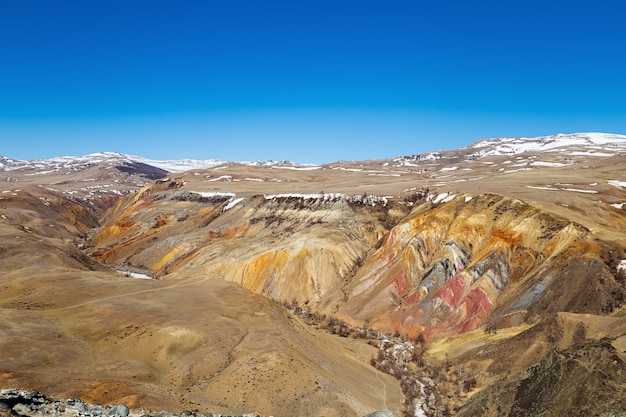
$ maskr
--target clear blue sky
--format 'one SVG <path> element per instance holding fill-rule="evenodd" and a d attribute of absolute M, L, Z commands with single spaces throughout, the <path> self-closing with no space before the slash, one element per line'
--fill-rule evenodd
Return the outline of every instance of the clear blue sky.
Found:
<path fill-rule="evenodd" d="M 80 1 L 0 0 L 0 155 L 28 159 L 106 151 L 118 151 L 157 159 L 190 157 L 241 160 L 289 159 L 299 162 L 327 162 L 345 159 L 381 158 L 463 146 L 485 137 L 542 135 L 586 131 L 626 133 L 626 3 L 622 0 L 556 1 L 364 0 L 216 1 L 108 0 Z"/>

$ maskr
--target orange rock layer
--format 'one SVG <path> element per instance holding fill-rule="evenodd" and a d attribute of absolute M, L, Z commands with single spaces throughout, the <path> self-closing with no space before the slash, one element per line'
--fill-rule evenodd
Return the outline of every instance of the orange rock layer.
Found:
<path fill-rule="evenodd" d="M 293 198 L 268 200 L 257 196 L 224 211 L 227 200 L 206 201 L 202 200 L 180 201 L 171 196 L 177 192 L 146 188 L 143 193 L 121 203 L 116 213 L 94 238 L 95 254 L 100 260 L 145 269 L 156 275 L 179 279 L 192 274 L 232 281 L 277 301 L 293 301 L 358 325 L 368 324 L 387 332 L 399 332 L 415 338 L 420 334 L 429 339 L 466 332 L 513 314 L 523 320 L 557 311 L 600 313 L 607 310 L 623 292 L 600 256 L 599 244 L 589 239 L 589 232 L 581 226 L 546 213 L 521 201 L 495 195 L 483 195 L 469 199 L 462 196 L 440 205 L 424 202 L 403 218 L 389 223 L 391 207 L 372 207 L 349 203 L 342 199 L 303 202 Z M 592 282 L 602 279 L 606 284 L 600 294 L 586 296 L 585 300 L 572 299 L 574 294 L 558 288 L 569 278 L 567 262 L 582 257 L 597 265 L 576 279 Z M 547 309 L 541 299 L 546 292 L 558 295 Z M 390 230 L 384 226 L 396 222 Z"/>

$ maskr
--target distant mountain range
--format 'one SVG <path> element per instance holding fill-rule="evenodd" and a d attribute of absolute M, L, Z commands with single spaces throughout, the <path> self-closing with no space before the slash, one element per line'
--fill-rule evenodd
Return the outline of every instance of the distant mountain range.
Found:
<path fill-rule="evenodd" d="M 468 146 L 457 149 L 406 156 L 392 159 L 397 166 L 409 166 L 419 161 L 459 158 L 465 160 L 472 160 L 492 156 L 518 156 L 524 154 L 532 154 L 543 153 L 549 155 L 571 157 L 589 156 L 606 157 L 621 153 L 626 152 L 626 135 L 589 132 L 591 133 L 558 134 L 554 135 L 529 138 L 517 137 L 494 138 L 481 140 Z"/>
<path fill-rule="evenodd" d="M 118 166 L 142 164 L 152 166 L 168 172 L 180 172 L 195 169 L 206 169 L 228 163 L 228 161 L 216 159 L 209 159 L 203 160 L 197 159 L 157 160 L 115 152 L 101 152 L 80 156 L 62 156 L 51 158 L 35 160 L 20 160 L 0 155 L 0 171 L 31 170 L 40 173 L 57 172 L 65 170 L 80 170 L 97 165 L 106 166 Z M 250 165 L 298 165 L 288 161 L 273 161 L 261 162 L 257 161 L 249 162 L 241 162 L 239 163 Z"/>
<path fill-rule="evenodd" d="M 441 159 L 451 159 L 472 160 L 492 156 L 514 156 L 523 154 L 544 153 L 560 156 L 577 157 L 581 156 L 604 157 L 626 152 L 626 135 L 602 133 L 573 133 L 529 138 L 511 137 L 484 139 L 465 147 L 452 150 L 442 150 L 381 160 L 385 163 L 400 167 L 414 166 L 425 161 L 437 161 Z M 133 166 L 143 164 L 171 173 L 181 172 L 194 169 L 206 169 L 225 164 L 234 163 L 253 166 L 273 166 L 316 167 L 311 164 L 300 164 L 289 161 L 229 161 L 217 159 L 197 159 L 189 158 L 174 160 L 157 160 L 115 152 L 101 152 L 80 156 L 64 156 L 35 160 L 20 160 L 5 156 L 0 156 L 0 171 L 14 171 L 18 170 L 31 171 L 41 174 L 70 170 L 77 171 L 98 165 L 103 166 Z"/>
<path fill-rule="evenodd" d="M 120 195 L 135 191 L 153 181 L 167 176 L 193 170 L 206 172 L 216 170 L 207 180 L 222 192 L 232 192 L 233 182 L 273 182 L 284 186 L 269 191 L 277 194 L 294 193 L 293 185 L 285 185 L 302 177 L 305 173 L 325 175 L 334 171 L 345 179 L 361 176 L 363 192 L 382 196 L 412 189 L 417 175 L 423 186 L 438 187 L 461 183 L 467 184 L 483 177 L 549 168 L 559 168 L 573 165 L 584 166 L 590 161 L 626 154 L 626 136 L 606 133 L 575 133 L 529 138 L 506 138 L 486 139 L 462 148 L 365 161 L 339 161 L 321 165 L 299 164 L 289 161 L 253 161 L 235 162 L 216 159 L 203 159 L 157 160 L 114 152 L 103 152 L 80 156 L 65 156 L 36 160 L 20 160 L 0 155 L 0 182 L 26 184 L 31 183 L 80 198 L 90 199 L 107 195 Z M 321 185 L 311 178 L 298 186 L 298 193 L 319 194 Z M 346 192 L 335 187 L 343 182 L 334 180 L 327 184 L 333 184 L 335 192 Z M 526 184 L 544 188 L 544 184 Z M 249 187 L 251 193 L 259 187 Z M 241 172 L 234 176 L 232 170 Z"/>

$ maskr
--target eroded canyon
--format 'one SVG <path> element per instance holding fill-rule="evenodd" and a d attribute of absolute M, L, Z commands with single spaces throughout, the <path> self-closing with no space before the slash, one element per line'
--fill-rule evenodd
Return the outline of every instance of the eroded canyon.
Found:
<path fill-rule="evenodd" d="M 232 413 L 256 412 L 267 415 L 338 416 L 363 415 L 383 408 L 410 415 L 618 415 L 625 412 L 626 280 L 625 137 L 588 135 L 589 145 L 573 143 L 584 134 L 552 147 L 563 137 L 542 138 L 535 151 L 509 152 L 516 142 L 504 140 L 446 152 L 380 161 L 343 162 L 321 166 L 225 164 L 132 183 L 127 170 L 122 194 L 76 195 L 69 192 L 82 180 L 104 181 L 97 171 L 63 183 L 54 178 L 6 172 L 1 195 L 0 252 L 2 263 L 0 384 L 101 403 L 126 402 L 130 407 Z M 421 349 L 420 355 L 391 370 L 371 365 L 386 341 Z M 349 327 L 352 337 L 339 337 L 316 325 L 312 316 Z M 413 378 L 416 397 L 407 398 L 407 379 Z M 377 334 L 375 340 L 359 337 L 358 332 Z M 134 279 L 136 273 L 154 279 Z M 308 313 L 306 320 L 293 310 Z"/>

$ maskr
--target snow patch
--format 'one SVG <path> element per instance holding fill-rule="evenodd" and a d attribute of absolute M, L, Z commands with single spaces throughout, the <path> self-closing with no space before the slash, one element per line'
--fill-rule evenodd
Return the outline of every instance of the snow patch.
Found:
<path fill-rule="evenodd" d="M 264 195 L 265 200 L 271 200 L 285 198 L 311 199 L 317 199 L 327 201 L 333 201 L 338 200 L 344 197 L 344 195 L 339 193 L 317 194 L 306 194 L 291 193 L 287 194 L 282 194 Z"/>
<path fill-rule="evenodd" d="M 235 193 L 221 192 L 207 192 L 195 191 L 187 190 L 188 192 L 198 194 L 204 197 L 210 198 L 215 197 L 227 197 L 232 198 L 236 196 Z"/>
<path fill-rule="evenodd" d="M 352 172 L 363 172 L 364 170 L 365 169 L 353 168 L 335 167 L 331 168 L 333 169 L 345 171 Z"/>
<path fill-rule="evenodd" d="M 616 155 L 613 153 L 598 152 L 588 151 L 574 151 L 566 154 L 566 155 L 571 156 L 589 156 L 606 157 L 610 157 Z"/>
<path fill-rule="evenodd" d="M 388 203 L 389 199 L 394 198 L 390 196 L 380 196 L 368 195 L 364 196 L 360 195 L 354 195 L 356 196 L 351 196 L 346 199 L 351 203 L 359 203 L 372 206 L 376 206 L 377 204 L 381 204 L 385 207 Z"/>
<path fill-rule="evenodd" d="M 535 161 L 529 164 L 532 166 L 545 167 L 561 167 L 566 166 L 566 164 L 553 162 Z"/>
<path fill-rule="evenodd" d="M 507 170 L 502 173 L 512 173 L 524 171 L 529 171 L 533 169 L 531 168 L 518 168 L 520 169 L 508 170 Z"/>
<path fill-rule="evenodd" d="M 595 190 L 576 189 L 574 188 L 564 188 L 561 190 L 568 191 L 583 193 L 592 194 L 596 194 L 599 192 Z"/>
<path fill-rule="evenodd" d="M 419 384 L 420 390 L 420 397 L 415 400 L 414 415 L 416 417 L 427 417 L 427 416 L 423 408 L 424 405 L 426 400 L 426 394 L 424 390 L 424 385 L 420 382 L 416 380 L 414 383 Z"/>
<path fill-rule="evenodd" d="M 592 194 L 596 194 L 599 192 L 595 190 L 590 190 L 571 188 L 559 188 L 544 186 L 533 186 L 527 185 L 524 187 L 528 188 L 541 190 L 558 191 L 567 191 L 583 193 Z"/>
<path fill-rule="evenodd" d="M 237 198 L 233 199 L 223 208 L 222 212 L 225 212 L 229 210 L 235 206 L 239 203 L 245 200 L 245 198 Z"/>
<path fill-rule="evenodd" d="M 609 180 L 607 184 L 612 185 L 619 188 L 626 188 L 626 183 L 625 181 L 613 180 Z"/>
<path fill-rule="evenodd" d="M 453 200 L 456 196 L 456 194 L 451 194 L 447 192 L 440 194 L 436 195 L 436 194 L 429 195 L 429 197 L 427 197 L 427 201 L 431 201 L 435 204 L 442 203 L 446 203 Z"/>
<path fill-rule="evenodd" d="M 300 171 L 306 171 L 317 170 L 323 168 L 320 166 L 278 166 L 274 165 L 270 167 L 273 169 L 282 169 Z"/>
<path fill-rule="evenodd" d="M 443 158 L 442 154 L 438 152 L 432 152 L 424 154 L 414 155 L 405 156 L 393 159 L 393 162 L 398 163 L 392 166 L 399 167 L 416 167 L 420 166 L 420 162 L 431 161 L 437 161 Z"/>
<path fill-rule="evenodd" d="M 387 205 L 392 196 L 361 195 L 346 196 L 346 195 L 339 193 L 309 194 L 303 194 L 291 193 L 289 194 L 284 194 L 264 195 L 265 200 L 270 200 L 288 198 L 294 198 L 306 200 L 312 199 L 326 201 L 338 201 L 344 199 L 350 203 L 358 203 L 372 206 L 376 206 L 378 204 Z"/>
<path fill-rule="evenodd" d="M 561 189 L 557 188 L 556 188 L 544 186 L 534 186 L 526 185 L 526 188 L 534 189 L 543 190 L 557 191 Z"/>
<path fill-rule="evenodd" d="M 207 179 L 207 182 L 224 181 L 232 181 L 233 179 L 234 178 L 230 175 L 222 175 L 222 176 L 215 178 L 211 178 Z"/>
<path fill-rule="evenodd" d="M 154 279 L 154 278 L 148 275 L 139 273 L 132 272 L 121 270 L 115 270 L 119 273 L 131 278 L 142 279 Z"/>

